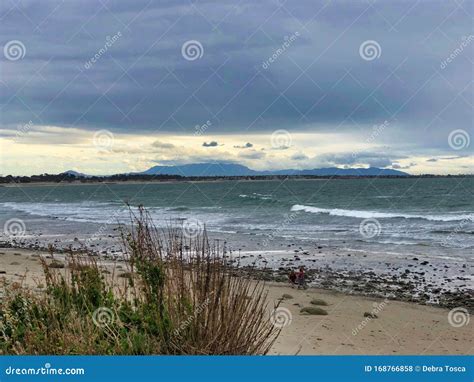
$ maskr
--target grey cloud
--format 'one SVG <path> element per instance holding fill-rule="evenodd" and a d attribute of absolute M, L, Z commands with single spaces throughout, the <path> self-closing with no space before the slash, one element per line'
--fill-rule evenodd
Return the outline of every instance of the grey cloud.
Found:
<path fill-rule="evenodd" d="M 158 141 L 153 142 L 152 145 L 153 147 L 161 149 L 172 149 L 176 146 L 170 143 L 163 142 L 156 140 Z"/>
<path fill-rule="evenodd" d="M 239 157 L 241 158 L 248 159 L 262 159 L 266 157 L 266 153 L 261 151 L 250 150 L 248 151 L 243 151 L 239 153 Z"/>
<path fill-rule="evenodd" d="M 293 160 L 304 160 L 308 159 L 308 156 L 303 153 L 298 153 L 291 156 L 292 161 Z"/>
<path fill-rule="evenodd" d="M 410 164 L 403 166 L 397 163 L 393 163 L 391 167 L 394 169 L 409 169 L 417 165 L 416 163 L 412 162 Z"/>
<path fill-rule="evenodd" d="M 216 147 L 218 146 L 218 142 L 214 141 L 210 141 L 209 143 L 207 142 L 205 142 L 201 145 L 204 147 Z"/>
<path fill-rule="evenodd" d="M 444 157 L 438 158 L 441 160 L 453 160 L 463 158 L 469 157 L 469 155 L 460 155 L 458 156 L 454 156 Z"/>
<path fill-rule="evenodd" d="M 458 156 L 444 156 L 435 158 L 431 158 L 425 161 L 430 162 L 449 161 L 465 158 L 470 157 L 470 155 L 460 155 Z"/>
<path fill-rule="evenodd" d="M 388 158 L 369 158 L 364 161 L 371 167 L 385 167 L 390 166 L 392 165 L 392 161 Z"/>
<path fill-rule="evenodd" d="M 233 147 L 235 148 L 241 149 L 252 148 L 253 146 L 253 144 L 249 142 L 248 142 L 244 145 L 241 146 L 237 145 Z"/>
<path fill-rule="evenodd" d="M 174 132 L 193 134 L 195 125 L 203 121 L 219 119 L 219 123 L 212 127 L 215 134 L 246 131 L 250 133 L 268 132 L 280 128 L 297 131 L 360 133 L 360 127 L 396 118 L 399 122 L 392 132 L 394 145 L 400 147 L 410 144 L 414 151 L 431 150 L 444 154 L 448 151 L 447 136 L 451 130 L 472 125 L 472 108 L 466 107 L 466 100 L 472 100 L 473 85 L 466 77 L 471 71 L 472 44 L 443 70 L 439 65 L 462 43 L 462 36 L 470 35 L 473 9 L 465 5 L 462 12 L 452 12 L 457 5 L 454 1 L 421 3 L 380 1 L 374 2 L 334 2 L 306 0 L 281 4 L 272 0 L 232 2 L 199 1 L 191 4 L 186 0 L 109 2 L 105 10 L 101 2 L 91 0 L 62 2 L 46 0 L 21 2 L 15 7 L 8 1 L 0 5 L 2 19 L 1 50 L 8 41 L 21 40 L 26 48 L 25 58 L 17 61 L 2 60 L 2 82 L 0 86 L 0 111 L 4 124 L 23 124 L 30 120 L 35 124 L 93 129 L 104 128 L 116 132 L 139 133 Z M 376 40 L 381 46 L 381 57 L 371 61 L 363 60 L 359 54 L 359 46 L 366 40 Z M 197 39 L 203 46 L 202 58 L 192 61 L 186 60 L 181 53 L 183 42 Z M 296 31 L 300 35 L 266 70 L 262 66 L 285 42 L 285 36 L 292 36 Z M 121 36 L 88 70 L 84 65 L 106 45 L 108 39 L 119 32 Z M 387 26 L 387 22 L 397 26 L 395 30 Z"/>
<path fill-rule="evenodd" d="M 391 166 L 397 160 L 406 158 L 406 155 L 399 154 L 399 153 L 389 156 L 385 153 L 378 151 L 364 151 L 362 152 L 341 153 L 335 154 L 326 154 L 318 156 L 315 158 L 320 163 L 324 165 L 335 165 L 339 166 L 344 165 L 351 166 L 357 164 L 362 164 L 374 167 L 386 167 Z"/>

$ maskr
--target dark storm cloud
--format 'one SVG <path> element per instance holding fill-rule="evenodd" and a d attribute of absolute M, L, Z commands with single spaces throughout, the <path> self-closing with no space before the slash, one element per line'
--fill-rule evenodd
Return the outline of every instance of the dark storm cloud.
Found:
<path fill-rule="evenodd" d="M 418 3 L 404 1 L 334 2 L 306 0 L 296 2 L 260 1 L 147 1 L 119 2 L 30 0 L 17 3 L 1 2 L 0 11 L 2 49 L 11 40 L 20 40 L 26 49 L 24 58 L 16 61 L 1 60 L 0 104 L 3 124 L 23 124 L 32 119 L 34 124 L 140 133 L 169 132 L 192 134 L 196 125 L 213 120 L 213 133 L 242 132 L 250 133 L 269 132 L 281 127 L 291 131 L 334 131 L 359 133 L 368 126 L 397 118 L 396 128 L 387 132 L 387 137 L 395 136 L 397 145 L 407 144 L 449 150 L 446 139 L 451 129 L 472 129 L 472 83 L 470 79 L 474 42 L 470 39 L 472 8 L 468 2 L 453 1 Z M 367 61 L 360 56 L 359 47 L 366 40 L 376 40 L 381 48 L 380 57 Z M 197 57 L 182 51 L 183 43 L 198 40 Z"/>

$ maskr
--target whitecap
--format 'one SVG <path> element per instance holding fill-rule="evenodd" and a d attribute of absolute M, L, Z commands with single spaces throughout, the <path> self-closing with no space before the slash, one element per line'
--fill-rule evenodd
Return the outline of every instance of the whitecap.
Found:
<path fill-rule="evenodd" d="M 327 214 L 332 216 L 351 217 L 363 219 L 373 218 L 386 219 L 393 218 L 416 219 L 422 219 L 432 221 L 443 221 L 447 222 L 450 221 L 473 220 L 473 214 L 433 215 L 425 214 L 427 215 L 409 214 L 398 212 L 384 212 L 365 210 L 330 209 L 303 205 L 293 205 L 290 211 L 301 211 L 318 214 Z"/>

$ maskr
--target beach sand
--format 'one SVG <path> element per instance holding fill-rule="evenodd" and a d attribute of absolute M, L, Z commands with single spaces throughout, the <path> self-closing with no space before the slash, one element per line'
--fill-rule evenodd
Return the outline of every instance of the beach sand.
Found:
<path fill-rule="evenodd" d="M 472 320 L 459 327 L 451 326 L 448 320 L 448 309 L 411 303 L 352 295 L 326 290 L 311 288 L 304 290 L 299 290 L 284 283 L 269 283 L 265 285 L 268 290 L 269 310 L 273 311 L 273 307 L 284 294 L 292 296 L 282 301 L 275 315 L 277 323 L 284 325 L 278 338 L 270 352 L 271 355 L 282 354 L 319 355 L 350 354 L 398 355 L 409 354 L 472 354 L 474 347 Z M 4 278 L 10 283 L 16 283 L 33 288 L 44 287 L 43 273 L 38 256 L 48 256 L 45 252 L 9 248 L 0 250 L 0 278 Z M 310 307 L 312 299 L 321 299 L 329 305 L 320 307 L 327 311 L 327 316 L 300 314 L 301 307 Z M 377 318 L 363 317 L 366 312 L 375 313 Z M 61 259 L 61 255 L 55 255 L 55 259 Z M 111 262 L 104 265 L 114 267 Z"/>

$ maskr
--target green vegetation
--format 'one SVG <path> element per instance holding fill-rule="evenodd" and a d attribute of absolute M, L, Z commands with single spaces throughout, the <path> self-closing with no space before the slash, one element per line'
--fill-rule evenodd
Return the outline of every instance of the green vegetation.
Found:
<path fill-rule="evenodd" d="M 65 266 L 64 264 L 58 261 L 54 261 L 54 260 L 49 264 L 49 268 L 64 268 Z"/>
<path fill-rule="evenodd" d="M 325 301 L 321 299 L 314 299 L 309 302 L 313 305 L 326 306 L 328 306 L 328 303 Z"/>
<path fill-rule="evenodd" d="M 4 295 L 0 297 L 0 354 L 266 354 L 280 332 L 269 321 L 263 284 L 245 277 L 234 277 L 233 270 L 224 259 L 222 248 L 210 245 L 205 234 L 192 239 L 185 238 L 181 229 L 171 228 L 165 232 L 157 230 L 144 210 L 140 210 L 139 217 L 134 217 L 131 230 L 122 234 L 128 261 L 127 277 L 119 278 L 104 272 L 94 256 L 69 254 L 66 269 L 55 268 L 42 259 L 46 284 L 44 292 L 28 290 L 19 286 L 1 285 Z"/>

